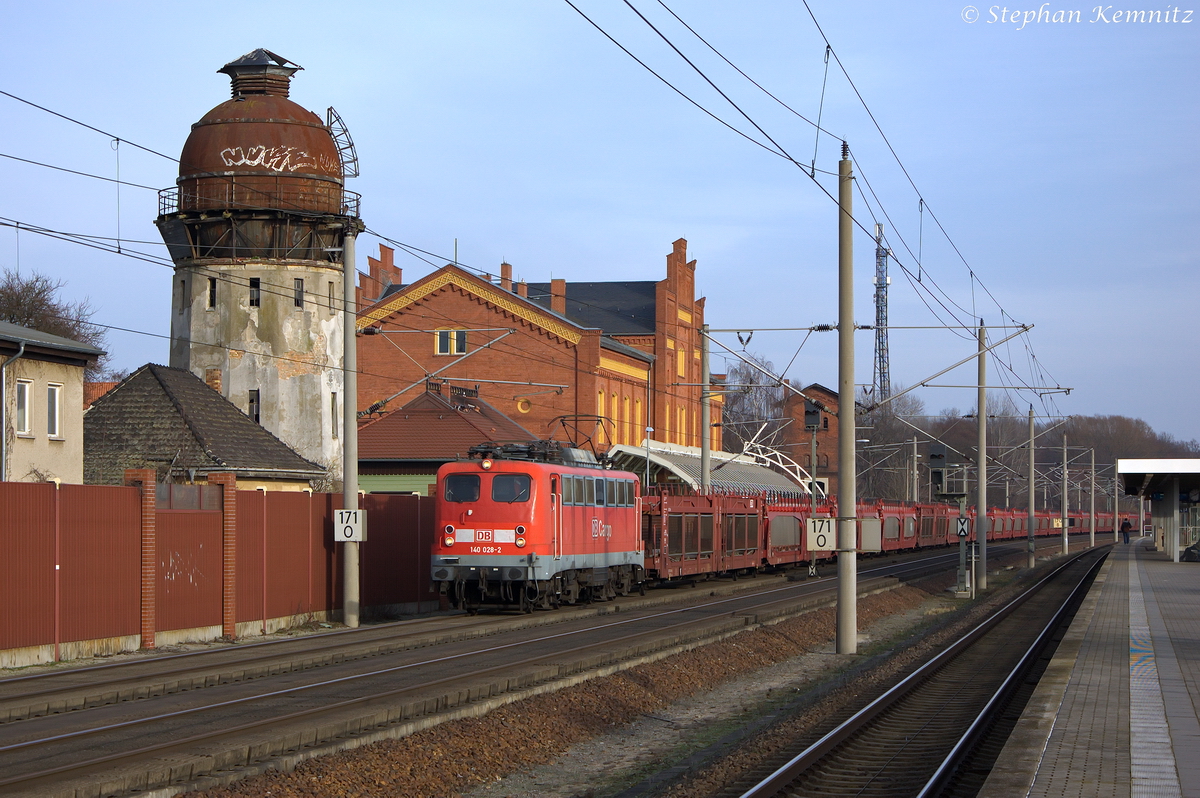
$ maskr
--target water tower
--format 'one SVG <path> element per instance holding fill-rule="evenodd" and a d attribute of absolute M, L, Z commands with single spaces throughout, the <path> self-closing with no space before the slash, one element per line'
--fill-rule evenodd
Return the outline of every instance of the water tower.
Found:
<path fill-rule="evenodd" d="M 232 96 L 195 122 L 181 154 L 177 186 L 161 192 L 157 224 L 175 265 L 172 297 L 170 366 L 190 370 L 307 459 L 329 467 L 331 474 L 339 476 L 343 391 L 342 253 L 345 236 L 361 231 L 358 195 L 344 189 L 344 178 L 357 175 L 357 159 L 348 133 L 331 107 L 325 120 L 288 99 L 291 76 L 302 67 L 261 48 L 219 69 L 232 78 Z"/>

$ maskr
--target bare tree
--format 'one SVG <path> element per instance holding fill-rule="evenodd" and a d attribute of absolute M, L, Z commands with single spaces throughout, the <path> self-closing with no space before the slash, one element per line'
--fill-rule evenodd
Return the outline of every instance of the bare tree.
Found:
<path fill-rule="evenodd" d="M 856 447 L 860 455 L 858 464 L 859 484 L 859 495 L 863 497 L 902 501 L 911 497 L 911 446 L 907 445 L 917 433 L 901 419 L 910 416 L 920 416 L 924 411 L 924 403 L 913 393 L 899 396 L 876 410 L 859 416 L 856 423 L 858 439 L 865 441 Z M 861 404 L 867 404 L 868 397 L 863 393 L 858 397 Z M 896 394 L 903 390 L 903 386 L 895 386 Z"/>
<path fill-rule="evenodd" d="M 105 349 L 105 330 L 90 322 L 95 310 L 86 299 L 73 302 L 61 300 L 59 293 L 66 283 L 36 272 L 25 274 L 6 268 L 0 278 L 0 320 Z M 106 352 L 85 371 L 85 379 L 92 380 L 99 379 L 107 370 L 108 356 Z"/>
<path fill-rule="evenodd" d="M 727 386 L 722 413 L 722 440 L 725 451 L 742 452 L 747 440 L 755 440 L 768 446 L 777 447 L 783 442 L 781 432 L 786 421 L 783 417 L 783 403 L 788 392 L 781 381 L 774 380 L 762 371 L 738 359 L 729 368 L 724 380 Z M 774 375 L 775 369 L 771 362 L 755 355 L 748 356 L 768 372 Z"/>

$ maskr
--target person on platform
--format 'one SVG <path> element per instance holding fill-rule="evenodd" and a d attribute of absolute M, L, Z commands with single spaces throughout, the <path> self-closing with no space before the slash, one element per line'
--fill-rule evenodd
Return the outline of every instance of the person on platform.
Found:
<path fill-rule="evenodd" d="M 1120 525 L 1120 530 L 1123 536 L 1123 543 L 1127 545 L 1130 541 L 1130 533 L 1132 526 L 1129 520 L 1125 518 Z"/>

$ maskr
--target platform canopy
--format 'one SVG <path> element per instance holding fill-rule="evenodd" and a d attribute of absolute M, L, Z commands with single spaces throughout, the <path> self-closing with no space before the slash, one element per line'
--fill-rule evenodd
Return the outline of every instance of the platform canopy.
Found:
<path fill-rule="evenodd" d="M 1164 493 L 1171 489 L 1173 481 L 1177 478 L 1179 491 L 1183 494 L 1190 494 L 1196 491 L 1196 500 L 1200 498 L 1200 459 L 1117 459 L 1117 472 L 1122 481 L 1126 495 L 1134 495 L 1151 496 Z"/>
<path fill-rule="evenodd" d="M 646 471 L 648 457 L 652 482 L 672 482 L 685 485 L 699 492 L 701 484 L 701 461 L 699 448 L 651 441 L 649 450 L 644 446 L 617 445 L 607 453 L 617 466 L 640 475 Z M 782 497 L 807 497 L 807 489 L 783 474 L 759 464 L 750 455 L 711 451 L 710 456 L 711 485 L 714 491 L 721 493 L 764 493 Z"/>

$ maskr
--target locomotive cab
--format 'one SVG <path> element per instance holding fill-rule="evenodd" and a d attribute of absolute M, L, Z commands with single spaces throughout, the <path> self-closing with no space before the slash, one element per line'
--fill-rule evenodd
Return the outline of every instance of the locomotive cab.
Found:
<path fill-rule="evenodd" d="M 443 465 L 438 472 L 436 514 L 438 536 L 433 547 L 431 575 L 440 593 L 448 597 L 452 606 L 473 610 L 483 603 L 516 604 L 525 610 L 627 593 L 642 583 L 643 565 L 638 527 L 640 492 L 635 475 L 606 469 L 589 454 L 547 442 L 515 445 L 486 444 L 472 449 L 472 459 Z"/>

